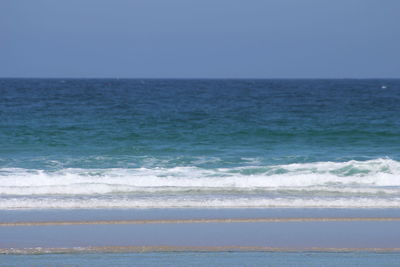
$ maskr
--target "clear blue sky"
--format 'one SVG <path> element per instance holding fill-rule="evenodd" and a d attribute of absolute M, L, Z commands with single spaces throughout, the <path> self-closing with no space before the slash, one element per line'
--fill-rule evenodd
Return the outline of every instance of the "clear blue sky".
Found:
<path fill-rule="evenodd" d="M 0 0 L 0 77 L 116 77 L 139 78 L 348 78 L 400 77 L 400 0 L 158 0 Z"/>

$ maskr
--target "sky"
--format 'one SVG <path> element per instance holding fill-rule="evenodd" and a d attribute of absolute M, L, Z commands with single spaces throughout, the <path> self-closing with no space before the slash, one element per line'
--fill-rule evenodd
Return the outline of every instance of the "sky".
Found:
<path fill-rule="evenodd" d="M 0 0 L 0 77 L 22 77 L 133 78 L 400 78 L 400 0 L 186 0 Z"/>

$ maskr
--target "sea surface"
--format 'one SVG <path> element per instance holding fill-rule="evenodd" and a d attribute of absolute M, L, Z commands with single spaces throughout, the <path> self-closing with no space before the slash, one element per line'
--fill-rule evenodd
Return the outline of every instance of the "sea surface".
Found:
<path fill-rule="evenodd" d="M 150 80 L 128 79 L 0 79 L 0 209 L 54 209 L 157 208 L 400 208 L 400 80 Z"/>

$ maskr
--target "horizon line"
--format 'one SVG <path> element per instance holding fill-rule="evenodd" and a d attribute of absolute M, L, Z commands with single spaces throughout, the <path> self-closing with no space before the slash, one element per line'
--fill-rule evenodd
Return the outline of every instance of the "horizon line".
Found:
<path fill-rule="evenodd" d="M 325 77 L 268 77 L 231 77 L 94 77 L 96 76 L 90 77 L 46 77 L 42 76 L 34 77 L 25 77 L 21 76 L 11 77 L 1 77 L 0 75 L 0 79 L 65 79 L 69 80 L 76 79 L 104 79 L 127 80 L 384 80 L 396 80 L 400 79 L 400 77 L 346 77 L 337 77 L 333 78 Z"/>

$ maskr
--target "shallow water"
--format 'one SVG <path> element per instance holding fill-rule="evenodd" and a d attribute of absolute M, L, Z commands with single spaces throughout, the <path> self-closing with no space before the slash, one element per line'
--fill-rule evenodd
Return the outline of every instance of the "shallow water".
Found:
<path fill-rule="evenodd" d="M 169 252 L 167 253 L 129 253 L 115 254 L 105 253 L 83 254 L 53 254 L 31 255 L 0 255 L 1 266 L 109 266 L 281 266 L 369 266 L 397 266 L 400 261 L 400 253 L 369 253 L 365 252 L 353 253 L 333 253 L 311 252 L 292 252 L 288 253 L 280 252 L 220 252 L 216 253 L 206 252 L 195 253 L 189 252 Z"/>

